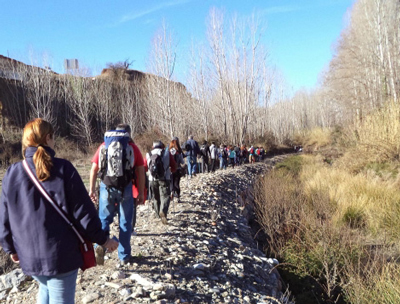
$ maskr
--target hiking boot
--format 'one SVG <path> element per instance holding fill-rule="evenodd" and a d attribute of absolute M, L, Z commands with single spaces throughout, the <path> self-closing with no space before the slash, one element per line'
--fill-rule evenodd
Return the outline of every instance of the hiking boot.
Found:
<path fill-rule="evenodd" d="M 159 215 L 160 215 L 161 220 L 164 225 L 167 225 L 168 223 L 168 222 L 165 215 L 163 211 L 161 211 Z"/>
<path fill-rule="evenodd" d="M 133 256 L 129 256 L 129 257 L 125 259 L 120 261 L 121 265 L 125 266 L 130 264 L 133 263 L 134 258 Z"/>
<path fill-rule="evenodd" d="M 95 249 L 95 253 L 96 261 L 97 265 L 104 265 L 105 248 L 99 245 Z"/>

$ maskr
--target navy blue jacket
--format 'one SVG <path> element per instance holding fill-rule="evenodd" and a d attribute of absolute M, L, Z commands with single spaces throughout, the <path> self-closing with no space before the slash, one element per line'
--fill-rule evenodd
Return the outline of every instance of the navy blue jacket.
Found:
<path fill-rule="evenodd" d="M 193 139 L 188 139 L 184 145 L 189 144 L 191 146 L 191 150 L 186 152 L 186 156 L 192 156 L 196 158 L 198 154 L 202 153 L 201 152 L 198 143 Z"/>
<path fill-rule="evenodd" d="M 21 161 L 10 166 L 5 175 L 3 181 L 0 202 L 0 243 L 7 254 L 17 253 L 20 261 L 20 265 L 24 273 L 28 275 L 43 275 L 48 276 L 71 271 L 80 267 L 83 262 L 79 247 L 79 240 L 74 232 L 43 196 L 33 183 L 23 167 Z M 52 157 L 53 165 L 50 178 L 42 183 L 43 186 L 56 203 L 66 212 L 70 219 L 84 236 L 93 243 L 104 244 L 108 238 L 101 228 L 101 223 L 98 217 L 97 212 L 77 171 L 69 161 L 54 157 L 55 153 L 51 148 L 45 147 Z M 25 157 L 32 171 L 36 173 L 32 157 L 38 148 L 29 146 L 26 150 Z"/>

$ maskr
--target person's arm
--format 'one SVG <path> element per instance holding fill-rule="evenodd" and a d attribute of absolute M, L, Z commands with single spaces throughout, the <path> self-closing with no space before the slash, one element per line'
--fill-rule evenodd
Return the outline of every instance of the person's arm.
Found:
<path fill-rule="evenodd" d="M 131 145 L 134 151 L 135 160 L 134 161 L 134 168 L 137 181 L 137 191 L 138 189 L 137 205 L 142 204 L 144 203 L 144 199 L 145 177 L 145 171 L 144 164 L 145 166 L 144 160 L 142 154 L 140 150 L 136 144 L 132 143 Z"/>
<path fill-rule="evenodd" d="M 17 254 L 14 246 L 14 243 L 11 231 L 9 215 L 8 208 L 8 198 L 7 193 L 10 186 L 8 177 L 10 172 L 11 168 L 9 168 L 3 179 L 2 186 L 0 201 L 0 242 L 1 246 L 6 253 L 10 255 L 14 262 L 13 256 Z"/>
<path fill-rule="evenodd" d="M 91 172 L 90 170 L 89 188 L 89 195 L 92 201 L 95 202 L 96 202 L 97 198 L 96 191 L 95 186 L 96 188 L 96 182 L 97 176 L 99 169 L 98 165 L 96 163 L 92 163 Z"/>
<path fill-rule="evenodd" d="M 138 192 L 137 203 L 138 205 L 144 203 L 144 197 L 145 179 L 145 170 L 144 166 L 136 166 L 135 168 L 135 172 L 136 176 Z"/>

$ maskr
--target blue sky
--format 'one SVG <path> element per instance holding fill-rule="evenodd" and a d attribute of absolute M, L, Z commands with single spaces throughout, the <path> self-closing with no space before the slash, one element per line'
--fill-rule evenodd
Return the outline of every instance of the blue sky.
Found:
<path fill-rule="evenodd" d="M 63 73 L 63 59 L 77 58 L 81 64 L 91 68 L 94 73 L 105 67 L 108 62 L 118 62 L 127 59 L 134 61 L 131 68 L 146 71 L 148 54 L 151 47 L 152 38 L 164 19 L 173 32 L 178 48 L 176 80 L 184 82 L 186 66 L 192 41 L 206 43 L 206 20 L 212 7 L 223 9 L 226 16 L 236 13 L 240 16 L 249 16 L 254 12 L 260 16 L 265 26 L 265 34 L 262 42 L 269 50 L 271 64 L 276 65 L 285 77 L 287 83 L 296 90 L 302 87 L 310 89 L 316 85 L 320 72 L 328 65 L 333 53 L 333 47 L 346 23 L 348 12 L 355 0 L 157 0 L 124 0 L 104 1 L 100 0 L 38 1 L 26 0 L 6 1 L 0 0 L 2 11 L 0 19 L 0 54 L 28 63 L 42 63 L 43 58 L 48 58 L 49 64 L 56 72 Z"/>

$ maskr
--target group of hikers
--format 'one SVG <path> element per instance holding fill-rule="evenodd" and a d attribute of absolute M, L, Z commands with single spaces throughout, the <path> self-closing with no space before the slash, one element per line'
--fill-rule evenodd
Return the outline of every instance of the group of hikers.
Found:
<path fill-rule="evenodd" d="M 131 137 L 131 129 L 129 125 L 121 124 L 111 131 L 105 133 L 103 142 L 92 157 L 88 193 L 78 172 L 68 160 L 55 157 L 55 139 L 53 126 L 43 119 L 37 118 L 27 123 L 24 128 L 22 139 L 22 152 L 24 161 L 15 163 L 9 167 L 3 179 L 0 201 L 0 243 L 4 251 L 9 254 L 13 262 L 18 263 L 25 274 L 33 277 L 39 284 L 38 303 L 51 303 L 56 300 L 60 303 L 74 303 L 77 275 L 83 260 L 75 230 L 79 231 L 85 239 L 95 244 L 96 262 L 101 266 L 104 262 L 105 253 L 117 250 L 121 265 L 127 265 L 133 261 L 130 242 L 136 223 L 136 206 L 144 203 L 146 198 L 152 201 L 155 215 L 164 224 L 168 223 L 167 218 L 170 202 L 176 198 L 180 203 L 180 179 L 187 174 L 189 179 L 197 173 L 214 172 L 218 166 L 222 169 L 260 160 L 266 155 L 264 149 L 252 147 L 216 145 L 213 141 L 210 146 L 205 140 L 201 146 L 190 135 L 181 148 L 179 137 L 174 137 L 167 146 L 160 140 L 154 141 L 151 149 L 144 158 L 140 150 Z M 119 225 L 119 239 L 110 235 L 110 226 L 117 214 Z M 99 192 L 96 186 L 98 176 L 100 180 Z M 52 201 L 57 205 L 61 212 L 52 206 Z M 97 212 L 94 202 L 99 204 Z"/>
<path fill-rule="evenodd" d="M 193 158 L 188 158 L 188 168 L 191 166 L 192 170 L 188 169 L 189 178 L 196 173 L 214 172 L 218 167 L 221 169 L 225 169 L 230 166 L 233 167 L 248 163 L 252 163 L 262 161 L 266 155 L 264 147 L 257 147 L 251 146 L 248 148 L 244 145 L 226 145 L 222 144 L 218 147 L 215 142 L 212 142 L 210 146 L 206 140 L 203 143 L 200 148 L 197 142 L 193 140 L 193 136 L 189 136 L 189 138 L 185 145 L 187 156 L 193 156 Z M 198 161 L 195 161 L 197 157 Z"/>

